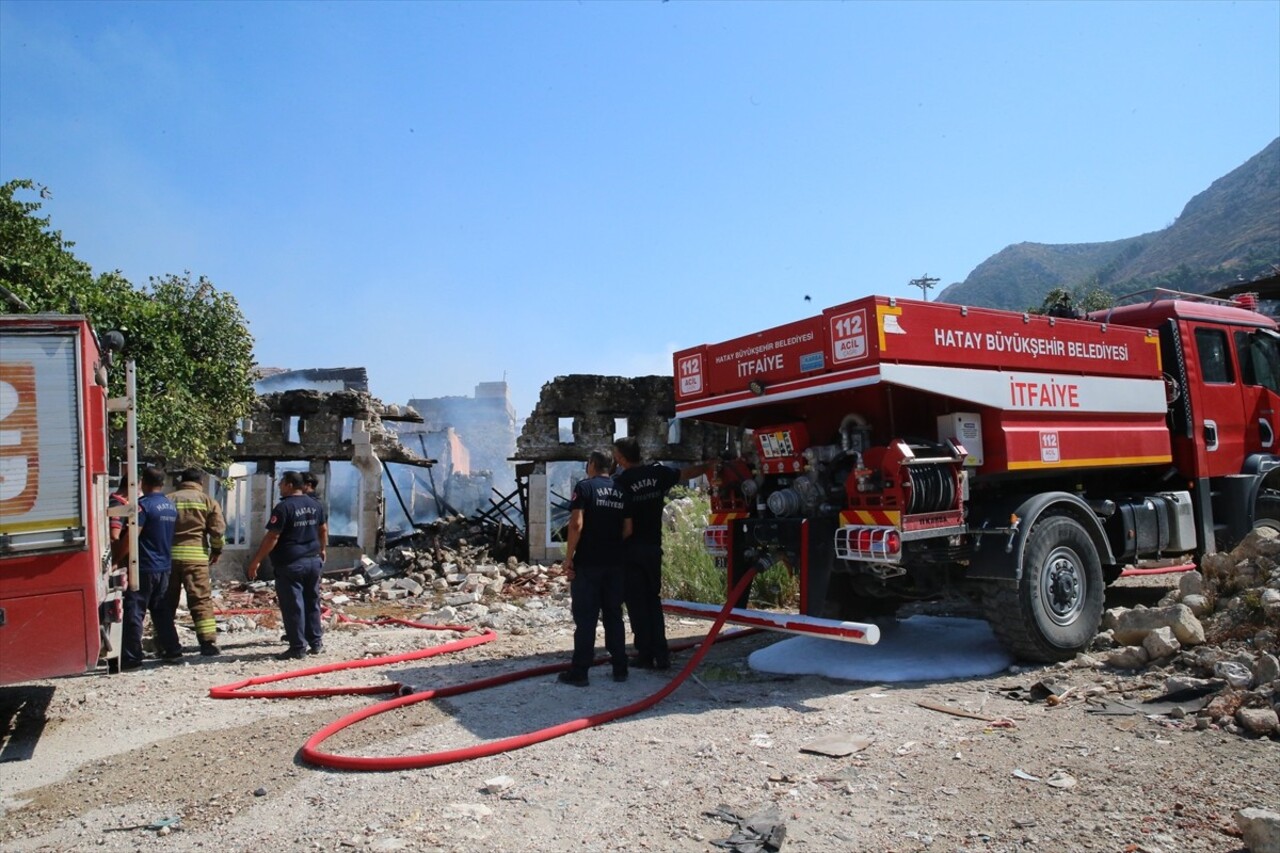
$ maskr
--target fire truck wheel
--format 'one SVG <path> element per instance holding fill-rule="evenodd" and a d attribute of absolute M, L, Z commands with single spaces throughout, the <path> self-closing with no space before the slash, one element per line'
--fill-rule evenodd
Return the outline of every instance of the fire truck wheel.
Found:
<path fill-rule="evenodd" d="M 1022 577 L 1017 587 L 991 587 L 984 599 L 987 618 L 998 638 L 1020 659 L 1043 662 L 1066 661 L 1087 648 L 1097 632 L 1103 608 L 1104 587 L 1100 560 L 1093 542 L 1080 523 L 1065 515 L 1047 515 L 1037 521 L 1028 535 L 1024 548 Z"/>
<path fill-rule="evenodd" d="M 1270 494 L 1258 496 L 1256 507 L 1254 525 L 1254 529 L 1268 529 L 1280 533 L 1280 497 Z"/>

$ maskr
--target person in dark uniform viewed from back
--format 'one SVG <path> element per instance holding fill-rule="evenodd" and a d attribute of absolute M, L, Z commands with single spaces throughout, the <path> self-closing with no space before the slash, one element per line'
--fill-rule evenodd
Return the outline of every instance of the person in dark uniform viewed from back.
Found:
<path fill-rule="evenodd" d="M 625 681 L 628 675 L 622 607 L 622 547 L 623 501 L 608 474 L 611 467 L 609 456 L 597 450 L 591 454 L 586 466 L 586 477 L 575 485 L 570 503 L 566 550 L 562 566 L 570 581 L 571 609 L 575 625 L 573 654 L 570 668 L 558 676 L 558 680 L 566 684 L 585 687 L 589 684 L 588 671 L 594 658 L 596 625 L 603 618 L 606 646 L 611 658 L 614 681 Z"/>
<path fill-rule="evenodd" d="M 323 652 L 320 595 L 320 580 L 327 547 L 328 530 L 325 512 L 319 502 L 303 493 L 302 475 L 294 470 L 280 476 L 279 487 L 282 497 L 273 510 L 267 526 L 267 534 L 245 572 L 251 581 L 256 578 L 262 560 L 269 554 L 275 574 L 275 586 L 289 649 L 276 657 L 282 660 L 300 659 L 309 652 L 314 655 Z"/>
<path fill-rule="evenodd" d="M 309 471 L 301 472 L 303 484 L 302 490 L 304 494 L 319 501 L 320 497 L 316 491 L 319 484 L 319 478 L 313 473 Z"/>
<path fill-rule="evenodd" d="M 138 668 L 143 663 L 142 638 L 145 615 L 149 612 L 152 618 L 157 657 L 167 662 L 181 661 L 182 651 L 171 611 L 167 607 L 166 596 L 171 570 L 171 557 L 177 513 L 176 507 L 163 493 L 165 473 L 158 468 L 148 467 L 143 470 L 140 487 L 142 494 L 138 502 L 138 558 L 139 584 L 137 589 L 130 588 L 125 591 L 121 667 L 126 670 Z"/>
<path fill-rule="evenodd" d="M 666 495 L 673 486 L 705 474 L 709 466 L 703 463 L 681 469 L 656 463 L 642 464 L 639 442 L 628 435 L 614 442 L 613 457 L 620 470 L 613 479 L 624 500 L 624 530 L 625 544 L 624 596 L 637 654 L 633 662 L 638 668 L 669 669 L 670 661 L 661 601 L 662 545 L 662 518 Z"/>

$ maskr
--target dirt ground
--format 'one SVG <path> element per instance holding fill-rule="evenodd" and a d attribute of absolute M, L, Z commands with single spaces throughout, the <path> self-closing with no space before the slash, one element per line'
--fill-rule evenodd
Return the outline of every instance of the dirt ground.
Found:
<path fill-rule="evenodd" d="M 146 850 L 709 851 L 741 829 L 734 816 L 793 851 L 1235 851 L 1243 849 L 1232 814 L 1242 807 L 1280 807 L 1280 743 L 1196 728 L 1193 719 L 1097 714 L 1101 700 L 1141 700 L 1164 692 L 1159 672 L 1126 676 L 1085 666 L 1015 668 L 994 676 L 937 683 L 873 684 L 762 675 L 747 667 L 746 655 L 780 636 L 760 635 L 716 645 L 692 677 L 654 708 L 607 724 L 492 757 L 422 769 L 348 773 L 303 764 L 298 750 L 313 732 L 377 697 L 217 700 L 207 694 L 212 686 L 298 667 L 272 658 L 280 649 L 278 628 L 268 625 L 226 635 L 219 659 L 189 655 L 180 667 L 154 663 L 122 676 L 85 675 L 0 690 L 0 848 L 8 850 Z M 634 671 L 627 683 L 613 683 L 603 667 L 586 690 L 558 684 L 552 674 L 383 714 L 344 730 L 324 745 L 330 752 L 367 756 L 400 756 L 462 747 L 527 732 L 636 702 L 679 674 Z M 567 619 L 446 656 L 301 679 L 306 686 L 405 683 L 421 688 L 448 685 L 567 659 L 572 629 Z M 408 651 L 458 635 L 405 628 L 343 625 L 328 632 L 324 662 Z M 1061 701 L 1028 697 L 1046 680 L 1071 689 Z M 709 623 L 668 619 L 673 636 L 698 636 Z M 1112 595 L 1154 602 L 1164 589 L 1113 589 Z"/>

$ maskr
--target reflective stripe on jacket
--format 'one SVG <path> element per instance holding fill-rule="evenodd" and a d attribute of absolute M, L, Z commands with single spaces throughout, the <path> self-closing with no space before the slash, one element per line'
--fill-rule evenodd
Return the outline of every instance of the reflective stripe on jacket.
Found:
<path fill-rule="evenodd" d="M 210 550 L 221 551 L 224 546 L 225 523 L 219 503 L 207 495 L 199 484 L 184 483 L 183 487 L 168 496 L 177 509 L 178 516 L 175 529 L 172 559 L 178 562 L 203 563 L 208 562 Z"/>

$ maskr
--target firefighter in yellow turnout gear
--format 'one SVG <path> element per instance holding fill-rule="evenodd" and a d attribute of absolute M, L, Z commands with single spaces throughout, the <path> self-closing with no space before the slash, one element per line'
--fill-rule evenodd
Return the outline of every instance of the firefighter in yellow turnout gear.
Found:
<path fill-rule="evenodd" d="M 216 624 L 213 605 L 210 566 L 217 562 L 225 543 L 225 521 L 219 504 L 203 490 L 204 473 L 196 467 L 181 472 L 179 489 L 168 496 L 177 508 L 177 516 L 172 553 L 172 570 L 167 599 L 170 610 L 176 614 L 180 593 L 185 587 L 188 607 L 199 642 L 201 655 L 210 656 L 221 654 L 216 642 Z"/>

